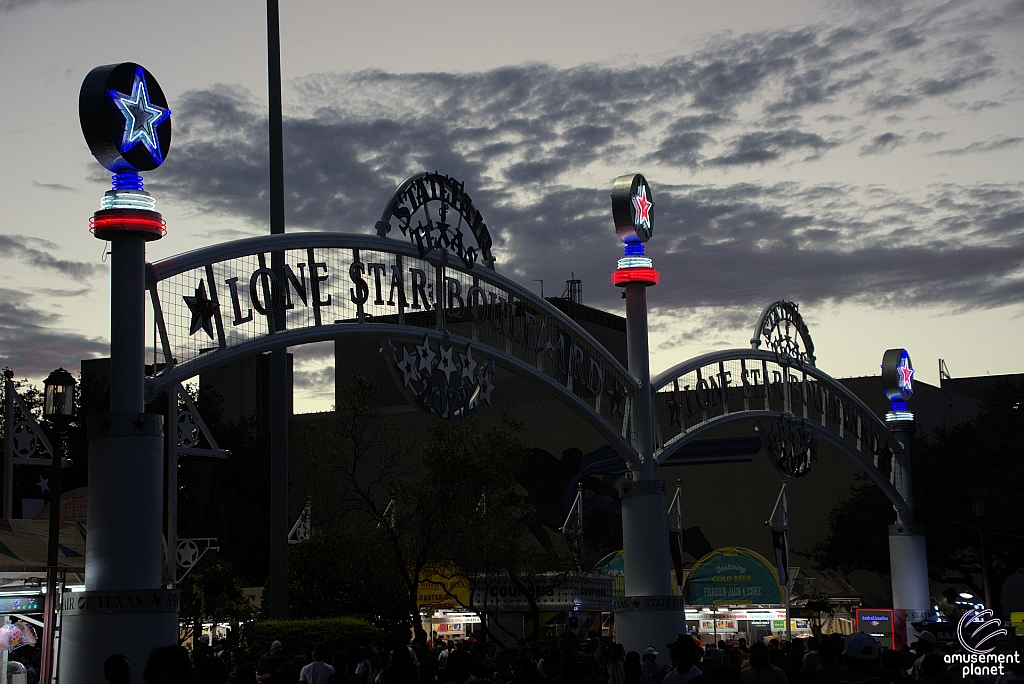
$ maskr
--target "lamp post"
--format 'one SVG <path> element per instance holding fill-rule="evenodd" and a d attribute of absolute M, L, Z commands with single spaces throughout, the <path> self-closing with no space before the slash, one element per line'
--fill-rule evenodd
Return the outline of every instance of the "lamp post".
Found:
<path fill-rule="evenodd" d="M 42 671 L 40 681 L 49 684 L 53 679 L 55 668 L 55 624 L 58 605 L 57 598 L 58 550 L 60 514 L 61 476 L 63 456 L 63 436 L 66 428 L 74 416 L 74 402 L 76 382 L 71 374 L 61 367 L 50 374 L 44 382 L 44 415 L 54 426 L 54 452 L 51 459 L 52 465 L 49 485 L 51 496 L 48 539 L 46 591 L 44 602 L 45 607 L 41 662 Z"/>

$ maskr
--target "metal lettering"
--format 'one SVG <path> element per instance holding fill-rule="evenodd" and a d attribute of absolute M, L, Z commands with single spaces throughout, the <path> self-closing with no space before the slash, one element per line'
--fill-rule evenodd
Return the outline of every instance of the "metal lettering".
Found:
<path fill-rule="evenodd" d="M 382 296 L 381 274 L 386 272 L 386 265 L 382 263 L 368 263 L 369 272 L 373 274 L 375 287 L 375 298 L 373 303 L 376 305 L 382 305 L 385 303 Z"/>
<path fill-rule="evenodd" d="M 349 268 L 350 279 L 356 288 L 350 288 L 350 297 L 352 302 L 358 305 L 363 304 L 369 299 L 369 289 L 368 285 L 361 275 L 365 272 L 365 267 L 363 263 L 359 262 L 353 262 Z"/>
<path fill-rule="evenodd" d="M 394 295 L 397 288 L 399 296 L 398 299 L 398 307 L 405 309 L 408 305 L 404 289 L 404 282 L 400 268 L 396 264 L 391 266 L 392 275 L 389 296 L 387 303 L 390 307 L 395 305 Z"/>
<path fill-rule="evenodd" d="M 281 289 L 276 275 L 270 268 L 262 267 L 253 272 L 250 278 L 249 290 L 250 298 L 254 308 L 262 315 L 268 315 L 276 310 L 280 304 L 281 296 Z M 265 292 L 266 302 L 261 302 L 257 290 L 257 284 L 261 277 L 265 279 L 262 282 Z M 269 296 L 267 296 L 267 288 L 269 284 Z"/>
<path fill-rule="evenodd" d="M 288 264 L 284 264 L 285 283 L 284 292 L 284 297 L 285 309 L 289 310 L 294 308 L 291 298 L 291 290 L 295 291 L 304 306 L 308 306 L 306 290 L 305 269 L 305 263 L 297 263 L 300 273 L 298 278 L 292 269 Z"/>
<path fill-rule="evenodd" d="M 487 319 L 488 310 L 487 303 L 487 296 L 485 291 L 477 285 L 472 285 L 467 292 L 467 305 L 469 309 L 469 316 L 471 321 L 477 325 L 482 325 Z M 478 311 L 480 315 L 479 318 L 475 315 Z"/>
<path fill-rule="evenodd" d="M 232 301 L 232 306 L 234 314 L 233 327 L 253 320 L 253 314 L 252 309 L 248 309 L 248 314 L 244 317 L 242 316 L 237 283 L 239 278 L 233 277 L 225 280 L 225 282 L 229 287 L 230 296 Z"/>

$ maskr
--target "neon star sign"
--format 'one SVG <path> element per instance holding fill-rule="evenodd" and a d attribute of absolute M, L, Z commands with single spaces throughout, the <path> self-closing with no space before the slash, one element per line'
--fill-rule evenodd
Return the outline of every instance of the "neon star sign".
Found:
<path fill-rule="evenodd" d="M 915 370 L 909 366 L 909 357 L 903 355 L 896 369 L 898 374 L 897 379 L 899 387 L 903 392 L 913 394 L 912 384 L 912 380 Z"/>
<path fill-rule="evenodd" d="M 157 164 L 163 163 L 163 155 L 155 128 L 172 114 L 170 110 L 153 104 L 150 99 L 143 70 L 140 66 L 135 72 L 130 96 L 110 88 L 107 92 L 114 104 L 124 117 L 125 121 L 120 148 L 122 155 L 141 142 L 149 154 Z"/>
<path fill-rule="evenodd" d="M 654 204 L 647 199 L 646 184 L 640 184 L 637 192 L 632 195 L 632 202 L 634 210 L 634 223 L 636 227 L 650 233 L 650 211 Z"/>
<path fill-rule="evenodd" d="M 124 62 L 98 67 L 90 71 L 83 82 L 79 97 L 79 112 L 83 133 L 91 151 L 99 163 L 115 174 L 126 177 L 157 168 L 163 163 L 169 151 L 171 140 L 171 111 L 165 96 L 157 80 L 145 68 L 134 62 Z M 133 187 L 120 189 L 142 189 Z"/>

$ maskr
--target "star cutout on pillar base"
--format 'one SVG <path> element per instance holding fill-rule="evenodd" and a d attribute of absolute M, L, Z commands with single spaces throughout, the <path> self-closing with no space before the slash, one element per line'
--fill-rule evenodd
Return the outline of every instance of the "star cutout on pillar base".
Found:
<path fill-rule="evenodd" d="M 152 159 L 158 164 L 163 163 L 163 155 L 156 129 L 161 123 L 171 115 L 171 110 L 153 104 L 150 100 L 143 70 L 140 68 L 135 71 L 131 94 L 127 95 L 116 90 L 107 90 L 111 99 L 124 118 L 125 122 L 120 149 L 122 155 L 141 142 Z"/>
<path fill-rule="evenodd" d="M 145 426 L 146 422 L 141 416 L 134 421 L 131 421 L 131 423 L 134 427 L 134 430 L 141 431 Z"/>
<path fill-rule="evenodd" d="M 192 315 L 189 332 L 190 336 L 201 329 L 205 331 L 211 340 L 214 339 L 212 320 L 214 313 L 214 304 L 208 297 L 204 280 L 200 279 L 199 287 L 195 289 L 195 296 L 182 296 Z"/>
<path fill-rule="evenodd" d="M 108 420 L 104 420 L 100 422 L 100 431 L 103 432 L 109 432 L 110 426 L 111 428 L 111 424 Z"/>

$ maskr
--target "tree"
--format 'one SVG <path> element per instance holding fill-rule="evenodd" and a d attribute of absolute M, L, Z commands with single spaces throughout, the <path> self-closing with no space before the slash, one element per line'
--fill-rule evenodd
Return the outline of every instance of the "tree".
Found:
<path fill-rule="evenodd" d="M 230 622 L 234 624 L 247 620 L 251 617 L 250 604 L 239 586 L 237 576 L 232 565 L 213 550 L 206 552 L 179 584 L 180 596 L 180 620 L 189 625 L 188 632 L 182 635 L 182 640 L 201 634 L 201 625 L 205 622 Z"/>
<path fill-rule="evenodd" d="M 472 419 L 459 422 L 442 422 L 431 425 L 429 441 L 418 451 L 389 424 L 374 405 L 376 382 L 358 374 L 343 389 L 333 420 L 303 433 L 302 438 L 317 486 L 312 493 L 314 528 L 329 532 L 346 525 L 373 525 L 388 550 L 382 557 L 390 560 L 397 576 L 401 578 L 408 616 L 416 615 L 418 588 L 425 577 L 440 569 L 453 569 L 465 575 L 468 567 L 479 568 L 501 556 L 492 551 L 496 542 L 507 552 L 507 538 L 526 510 L 515 484 L 525 446 L 514 436 L 519 427 L 507 420 L 504 427 L 481 431 Z"/>
<path fill-rule="evenodd" d="M 933 439 L 918 437 L 912 444 L 912 458 L 915 522 L 925 525 L 930 577 L 940 583 L 965 585 L 977 596 L 984 596 L 981 534 L 986 538 L 988 577 L 992 608 L 997 615 L 1002 615 L 1002 590 L 1006 581 L 1024 567 L 1024 507 L 1020 503 L 1018 488 L 1024 476 L 1024 386 L 1000 378 L 982 403 L 978 418 L 949 429 L 938 429 Z M 889 574 L 887 526 L 896 520 L 889 500 L 874 485 L 864 479 L 853 487 L 850 496 L 831 510 L 831 535 L 815 546 L 810 555 L 820 567 L 848 572 L 857 568 Z"/>
<path fill-rule="evenodd" d="M 387 637 L 395 639 L 407 634 L 412 626 L 402 578 L 396 573 L 394 561 L 388 557 L 390 547 L 380 543 L 380 533 L 374 525 L 369 524 L 350 529 L 342 528 L 316 535 L 292 547 L 289 554 L 289 608 L 292 619 L 333 618 L 347 616 L 361 617 L 379 627 Z"/>

